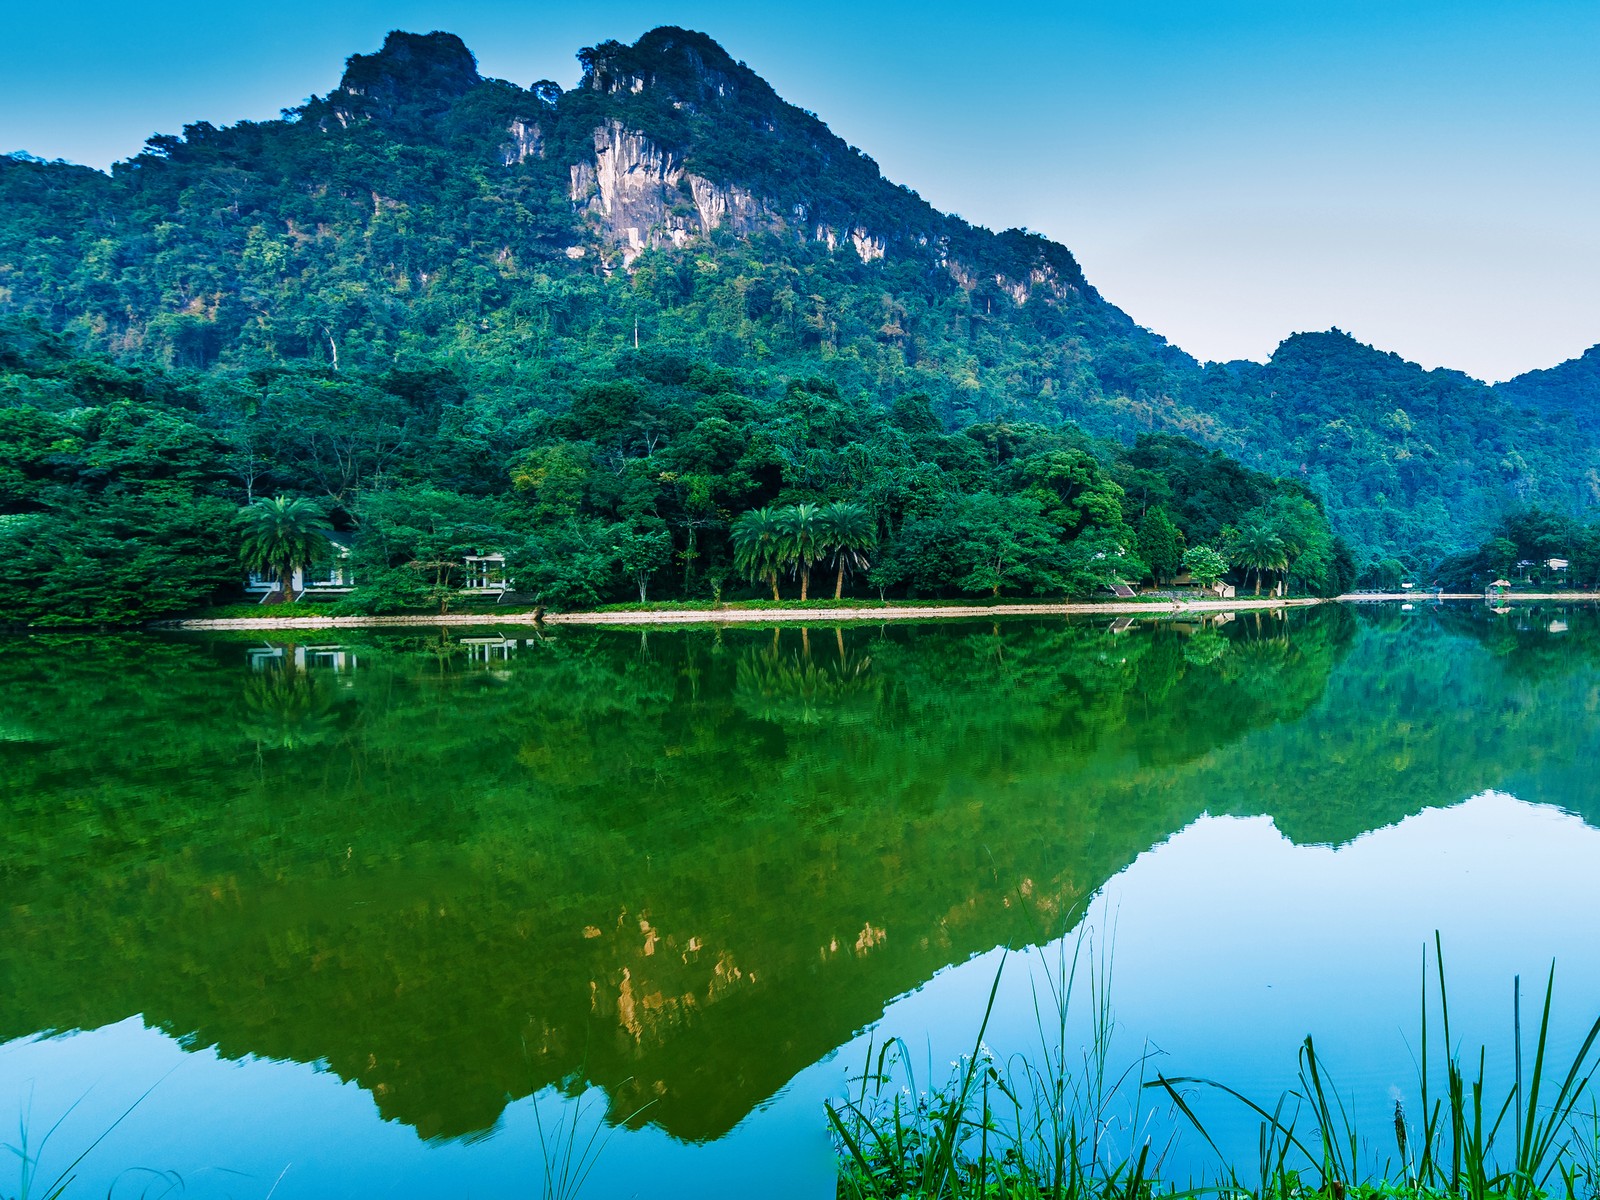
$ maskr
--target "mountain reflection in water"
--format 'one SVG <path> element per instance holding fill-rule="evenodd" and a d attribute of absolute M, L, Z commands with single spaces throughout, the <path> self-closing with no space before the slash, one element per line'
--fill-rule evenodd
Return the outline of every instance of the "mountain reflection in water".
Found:
<path fill-rule="evenodd" d="M 0 1041 L 142 1018 L 193 1049 L 314 1064 L 370 1093 L 381 1115 L 435 1139 L 490 1129 L 510 1100 L 580 1080 L 603 1089 L 612 1113 L 689 1142 L 716 1138 L 943 968 L 996 947 L 1057 937 L 1106 880 L 1204 814 L 1265 815 L 1293 842 L 1334 844 L 1494 787 L 1600 819 L 1588 754 L 1595 742 L 1600 624 L 1590 611 L 1323 608 L 1224 622 L 934 624 L 773 630 L 363 633 L 337 645 L 175 637 L 29 637 L 2 645 L 0 880 Z"/>

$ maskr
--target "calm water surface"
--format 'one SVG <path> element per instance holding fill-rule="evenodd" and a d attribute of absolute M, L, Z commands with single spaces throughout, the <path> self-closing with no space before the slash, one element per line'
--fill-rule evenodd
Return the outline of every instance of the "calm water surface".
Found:
<path fill-rule="evenodd" d="M 1007 958 L 987 1043 L 1001 1054 L 1032 1047 L 1035 974 L 1088 913 L 1098 951 L 1111 944 L 1119 1057 L 1158 1052 L 1161 1071 L 1220 1078 L 1269 1102 L 1293 1077 L 1297 1044 L 1310 1031 L 1373 1127 L 1413 1092 L 1421 948 L 1441 929 L 1465 1041 L 1506 1050 L 1512 975 L 1535 991 L 1556 957 L 1559 1038 L 1600 1011 L 1600 774 L 1600 621 L 1586 609 L 1328 608 L 1214 624 L 1018 622 L 780 630 L 359 633 L 339 643 L 172 636 L 35 636 L 0 642 L 0 1123 L 40 1135 L 70 1110 L 43 1154 L 47 1178 L 139 1101 L 76 1171 L 86 1195 L 137 1195 L 175 1171 L 192 1197 L 536 1196 L 544 1182 L 539 1125 L 613 1126 L 586 1196 L 832 1195 L 823 1098 L 838 1094 L 873 1036 L 900 1034 L 941 1073 L 971 1043 L 1005 946 L 1039 948 Z M 1256 1131 L 1237 1111 L 1213 1109 L 1220 1137 L 1251 1161 Z M 1166 1161 L 1174 1175 L 1208 1169 L 1200 1148 L 1181 1140 Z"/>

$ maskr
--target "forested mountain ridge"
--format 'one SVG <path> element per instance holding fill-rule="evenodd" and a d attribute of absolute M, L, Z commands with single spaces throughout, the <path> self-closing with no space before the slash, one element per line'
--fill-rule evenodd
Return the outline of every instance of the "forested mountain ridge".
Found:
<path fill-rule="evenodd" d="M 688 594 L 721 552 L 703 543 L 744 507 L 868 495 L 888 544 L 939 496 L 1031 494 L 1062 539 L 1091 534 L 1127 547 L 1150 508 L 1208 515 L 1179 535 L 1212 540 L 1275 495 L 1317 495 L 1362 562 L 1398 552 L 1419 567 L 1479 536 L 1510 508 L 1536 503 L 1571 510 L 1592 502 L 1596 448 L 1580 423 L 1526 412 L 1466 376 L 1418 369 L 1336 333 L 1290 338 L 1269 363 L 1198 364 L 1100 297 L 1066 248 L 1021 230 L 992 233 L 935 210 L 701 34 L 666 28 L 582 51 L 578 86 L 487 80 L 454 35 L 392 33 L 377 53 L 351 57 L 339 87 L 267 122 L 190 125 L 105 174 L 17 155 L 0 158 L 0 312 L 10 344 L 0 397 L 12 426 L 0 475 L 0 514 L 85 513 L 70 495 L 121 505 L 154 481 L 125 484 L 95 465 L 99 436 L 176 422 L 213 457 L 188 486 L 221 505 L 275 492 L 315 497 L 342 527 L 365 528 L 405 510 L 412 526 L 476 527 L 505 542 L 509 481 L 542 522 L 662 523 Z M 1204 486 L 1198 501 L 1117 450 L 1145 433 L 1182 434 L 1295 484 Z M 941 577 L 926 556 L 885 585 L 924 588 L 984 574 L 965 565 Z M 1128 487 L 1128 500 L 1087 523 L 1072 496 Z M 1010 572 L 1005 587 L 1049 589 L 1065 578 L 1061 565 Z M 446 521 L 414 489 L 480 505 Z M 1091 467 L 1026 463 L 1047 454 L 1088 455 Z M 1307 563 L 1302 584 L 1331 582 Z M 1188 462 L 1159 447 L 1144 458 Z M 1321 533 L 1317 562 L 1334 561 Z"/>
<path fill-rule="evenodd" d="M 562 339 L 605 350 L 639 332 L 652 346 L 694 339 L 673 314 L 696 301 L 712 306 L 710 332 L 738 344 L 705 346 L 744 361 L 844 353 L 874 378 L 935 388 L 957 418 L 989 417 L 1065 390 L 1098 400 L 1102 372 L 1111 393 L 1166 381 L 1154 364 L 1193 364 L 1094 294 L 1066 248 L 1018 230 L 997 235 L 938 213 L 769 87 L 704 36 L 667 28 L 624 48 L 612 42 L 583 52 L 584 81 L 569 93 L 544 80 L 528 90 L 478 76 L 469 51 L 451 34 L 391 34 L 379 54 L 352 57 L 340 87 L 273 122 L 187 126 L 182 137 L 152 137 L 144 154 L 113 167 L 112 178 L 59 164 L 0 159 L 0 192 L 12 212 L 4 235 L 6 304 L 87 336 L 89 347 L 201 368 L 300 358 L 381 365 L 407 349 L 455 350 L 541 362 Z M 1007 375 L 987 379 L 995 340 L 1031 342 L 1039 360 L 1024 367 L 1006 347 Z M 1032 306 L 1033 320 L 1013 328 L 1035 290 L 1054 302 Z M 726 284 L 702 301 L 697 273 Z M 693 244 L 696 254 L 640 254 Z"/>
<path fill-rule="evenodd" d="M 1397 554 L 1413 570 L 1428 571 L 1441 556 L 1480 535 L 1508 513 L 1538 505 L 1578 514 L 1600 503 L 1600 463 L 1593 434 L 1566 416 L 1533 411 L 1533 406 L 1454 370 L 1427 370 L 1335 330 L 1286 338 L 1267 363 L 1208 364 L 1198 385 L 1183 393 L 1196 411 L 1229 432 L 1209 440 L 1246 462 L 1292 475 L 1324 497 L 1337 528 L 1362 550 Z"/>
<path fill-rule="evenodd" d="M 1600 428 L 1600 345 L 1595 345 L 1579 356 L 1547 369 L 1531 371 L 1496 386 L 1495 392 L 1510 402 L 1552 416 L 1568 414 L 1591 434 Z"/>

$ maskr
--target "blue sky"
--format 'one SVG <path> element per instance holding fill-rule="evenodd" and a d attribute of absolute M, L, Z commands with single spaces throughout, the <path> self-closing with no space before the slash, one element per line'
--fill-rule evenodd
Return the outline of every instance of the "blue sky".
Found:
<path fill-rule="evenodd" d="M 1026 225 L 1069 245 L 1103 294 L 1200 358 L 1265 357 L 1288 332 L 1337 326 L 1428 366 L 1449 365 L 1492 380 L 1574 356 L 1600 338 L 1600 4 L 1593 0 L 1482 2 L 1182 0 L 1044 4 L 642 3 L 345 3 L 316 8 L 58 0 L 0 5 L 0 147 L 103 166 L 189 121 L 262 118 L 336 84 L 346 54 L 375 49 L 389 28 L 454 30 L 477 53 L 482 71 L 525 84 L 542 77 L 573 83 L 578 47 L 669 23 L 702 29 L 932 203 L 988 226 Z"/>

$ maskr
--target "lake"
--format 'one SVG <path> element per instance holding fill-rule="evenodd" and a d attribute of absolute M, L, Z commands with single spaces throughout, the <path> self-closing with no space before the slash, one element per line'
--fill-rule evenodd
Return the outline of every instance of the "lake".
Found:
<path fill-rule="evenodd" d="M 1424 949 L 1440 931 L 1461 1039 L 1505 1067 L 1514 975 L 1534 1012 L 1556 959 L 1556 1043 L 1568 1049 L 1600 1008 L 1600 620 L 1590 608 L 1330 606 L 1222 620 L 1046 620 L 710 630 L 343 630 L 287 636 L 37 634 L 0 643 L 0 1130 L 26 1129 L 47 1180 L 110 1129 L 75 1170 L 83 1195 L 154 1195 L 180 1176 L 189 1197 L 498 1196 L 541 1194 L 551 1139 L 599 1131 L 587 1196 L 833 1195 L 824 1106 L 885 1036 L 900 1035 L 938 1078 L 974 1043 L 991 985 L 1000 982 L 985 1042 L 1001 1056 L 1036 1046 L 1034 995 L 1055 954 L 1090 945 L 1116 1014 L 1115 1056 L 1172 1075 L 1214 1077 L 1270 1104 L 1294 1078 L 1297 1046 L 1308 1032 L 1380 1134 L 1397 1100 L 1414 1104 Z M 1129 1144 L 1154 1133 L 1174 1177 L 1213 1167 L 1198 1137 L 1172 1134 L 1148 1092 L 1149 1122 L 1116 1126 Z M 1216 1137 L 1253 1164 L 1256 1125 L 1236 1106 L 1204 1100 Z M 0 1193 L 17 1190 L 8 1155 Z"/>

